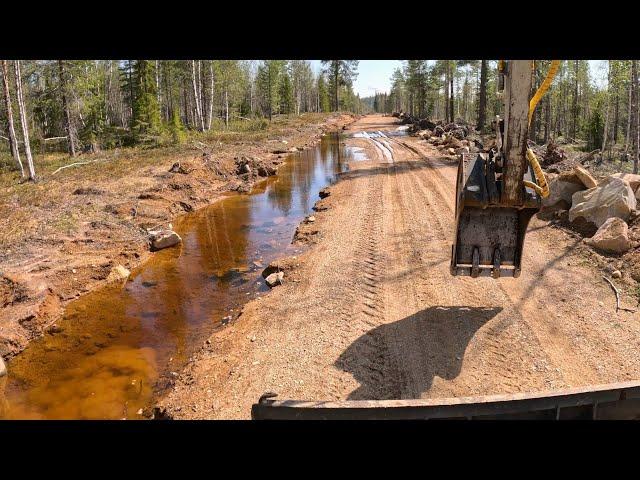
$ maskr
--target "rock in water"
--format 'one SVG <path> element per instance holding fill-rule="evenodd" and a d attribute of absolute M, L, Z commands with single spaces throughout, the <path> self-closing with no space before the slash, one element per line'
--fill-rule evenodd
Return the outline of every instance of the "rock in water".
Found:
<path fill-rule="evenodd" d="M 609 219 L 602 224 L 594 236 L 589 239 L 584 239 L 586 243 L 602 251 L 617 253 L 624 253 L 632 246 L 628 236 L 628 225 L 624 220 L 615 217 Z"/>
<path fill-rule="evenodd" d="M 284 272 L 276 272 L 267 276 L 265 280 L 267 285 L 271 288 L 272 288 L 278 285 L 281 285 L 284 277 Z"/>
<path fill-rule="evenodd" d="M 587 170 L 577 164 L 574 168 L 574 172 L 576 175 L 587 189 L 594 188 L 598 186 L 597 182 L 591 174 Z"/>
<path fill-rule="evenodd" d="M 121 265 L 117 265 L 113 267 L 107 278 L 108 282 L 114 281 L 125 280 L 129 277 L 130 273 L 128 269 Z"/>
<path fill-rule="evenodd" d="M 635 195 L 628 182 L 618 178 L 609 178 L 601 186 L 574 193 L 572 197 L 572 206 L 569 212 L 569 221 L 573 222 L 578 218 L 582 218 L 598 227 L 602 226 L 606 220 L 612 217 L 620 218 L 626 221 L 629 217 L 631 212 L 635 210 L 636 206 L 636 200 Z"/>
<path fill-rule="evenodd" d="M 178 244 L 182 241 L 181 237 L 175 232 L 171 230 L 162 230 L 156 231 L 149 232 L 150 234 L 151 247 L 152 251 L 156 251 L 162 249 L 174 246 Z"/>

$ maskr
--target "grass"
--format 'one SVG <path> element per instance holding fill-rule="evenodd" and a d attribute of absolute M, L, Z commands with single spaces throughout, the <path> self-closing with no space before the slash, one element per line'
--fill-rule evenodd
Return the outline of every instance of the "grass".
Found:
<path fill-rule="evenodd" d="M 78 214 L 83 215 L 83 203 L 87 199 L 71 197 L 70 193 L 79 186 L 98 186 L 102 184 L 114 185 L 117 190 L 127 180 L 127 188 L 137 188 L 136 177 L 144 181 L 149 176 L 143 171 L 148 168 L 200 155 L 197 142 L 208 144 L 216 155 L 216 147 L 227 151 L 238 143 L 258 143 L 273 139 L 279 139 L 306 125 L 322 123 L 332 114 L 307 113 L 300 115 L 274 115 L 272 122 L 262 119 L 249 120 L 233 119 L 227 129 L 219 119 L 208 132 L 187 132 L 182 144 L 153 147 L 120 147 L 93 154 L 82 154 L 72 159 L 66 152 L 54 151 L 43 153 L 34 150 L 34 160 L 38 182 L 22 181 L 5 142 L 0 143 L 0 249 L 23 241 L 31 236 L 42 237 L 50 233 L 72 234 L 78 227 Z M 86 164 L 67 168 L 54 174 L 57 169 L 76 162 L 92 162 Z"/>

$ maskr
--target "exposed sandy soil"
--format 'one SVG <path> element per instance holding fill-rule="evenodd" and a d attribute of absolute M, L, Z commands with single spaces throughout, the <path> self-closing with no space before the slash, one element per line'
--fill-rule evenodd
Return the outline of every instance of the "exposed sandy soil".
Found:
<path fill-rule="evenodd" d="M 339 129 L 355 119 L 350 115 L 332 115 L 308 114 L 304 117 L 275 121 L 269 129 L 256 135 L 229 133 L 220 140 L 201 138 L 209 143 L 193 142 L 172 149 L 110 151 L 95 155 L 83 155 L 77 159 L 63 159 L 63 165 L 75 162 L 91 162 L 55 172 L 56 165 L 45 164 L 46 159 L 37 158 L 40 177 L 38 184 L 20 183 L 9 175 L 0 176 L 0 355 L 7 359 L 18 353 L 59 318 L 68 302 L 105 283 L 112 268 L 119 264 L 131 270 L 151 256 L 146 228 L 166 226 L 179 215 L 209 205 L 230 190 L 248 191 L 255 181 L 274 172 L 285 160 L 289 151 L 309 148 L 319 142 L 322 132 Z M 250 157 L 251 173 L 240 174 L 235 160 Z"/>
<path fill-rule="evenodd" d="M 356 162 L 320 203 L 313 224 L 301 224 L 297 238 L 316 244 L 303 255 L 285 260 L 285 282 L 267 295 L 248 303 L 239 319 L 211 337 L 182 372 L 173 391 L 158 404 L 175 418 L 249 419 L 251 406 L 265 391 L 277 392 L 281 398 L 308 400 L 430 398 L 535 391 L 636 379 L 640 378 L 640 313 L 615 312 L 615 295 L 602 277 L 602 268 L 621 260 L 602 257 L 585 247 L 577 235 L 538 218 L 532 220 L 526 242 L 522 276 L 518 279 L 503 279 L 451 277 L 448 270 L 453 232 L 456 158 L 442 156 L 426 142 L 413 137 L 391 137 L 376 146 L 374 139 L 348 139 L 347 145 L 363 147 L 372 161 Z M 396 130 L 395 118 L 369 115 L 351 126 L 349 130 Z M 634 306 L 634 300 L 624 295 L 623 305 Z M 385 158 L 384 147 L 392 151 L 392 159 Z"/>

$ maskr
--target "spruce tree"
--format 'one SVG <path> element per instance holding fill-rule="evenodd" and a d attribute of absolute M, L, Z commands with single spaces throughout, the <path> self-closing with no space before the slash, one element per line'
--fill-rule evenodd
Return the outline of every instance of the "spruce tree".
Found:
<path fill-rule="evenodd" d="M 293 109 L 294 102 L 292 85 L 289 74 L 285 71 L 282 75 L 280 84 L 279 88 L 280 108 L 280 112 L 284 114 L 288 114 L 292 113 Z"/>
<path fill-rule="evenodd" d="M 132 132 L 136 141 L 143 141 L 149 135 L 158 135 L 161 129 L 160 114 L 157 98 L 156 85 L 154 66 L 152 62 L 147 60 L 138 60 L 134 63 L 133 70 L 133 81 L 134 85 L 133 92 L 134 93 L 132 105 Z"/>

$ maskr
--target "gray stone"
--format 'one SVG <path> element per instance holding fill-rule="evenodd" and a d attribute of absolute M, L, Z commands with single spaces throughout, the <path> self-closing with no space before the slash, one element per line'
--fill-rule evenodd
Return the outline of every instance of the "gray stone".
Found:
<path fill-rule="evenodd" d="M 546 174 L 547 180 L 549 185 L 550 195 L 542 200 L 542 205 L 547 208 L 552 207 L 559 206 L 567 208 L 571 207 L 573 194 L 584 189 L 584 187 L 580 184 L 568 181 L 564 181 L 563 178 L 553 174 Z"/>
<path fill-rule="evenodd" d="M 626 222 L 619 218 L 613 217 L 604 222 L 593 237 L 589 239 L 585 239 L 585 243 L 603 251 L 615 253 L 625 253 L 631 246 L 628 234 L 628 226 Z"/>
<path fill-rule="evenodd" d="M 150 232 L 151 248 L 155 251 L 166 248 L 174 246 L 178 244 L 182 241 L 181 237 L 175 232 L 171 230 L 161 230 L 159 231 Z"/>
<path fill-rule="evenodd" d="M 279 271 L 281 272 L 276 272 L 271 274 L 267 276 L 265 280 L 267 285 L 271 288 L 272 288 L 283 283 L 284 273 L 284 272 Z"/>
<path fill-rule="evenodd" d="M 569 212 L 569 221 L 573 221 L 580 217 L 598 227 L 602 226 L 606 220 L 612 217 L 620 218 L 626 221 L 629 217 L 631 213 L 636 207 L 636 200 L 635 195 L 628 182 L 618 178 L 609 178 L 607 182 L 598 187 L 576 192 L 572 197 L 572 206 Z"/>
<path fill-rule="evenodd" d="M 594 188 L 598 186 L 598 184 L 594 177 L 585 169 L 577 164 L 574 168 L 574 172 L 576 175 L 587 189 Z"/>
<path fill-rule="evenodd" d="M 619 178 L 627 181 L 630 185 L 633 190 L 636 191 L 640 185 L 640 175 L 633 174 L 629 173 L 616 173 L 609 176 L 615 178 Z"/>

